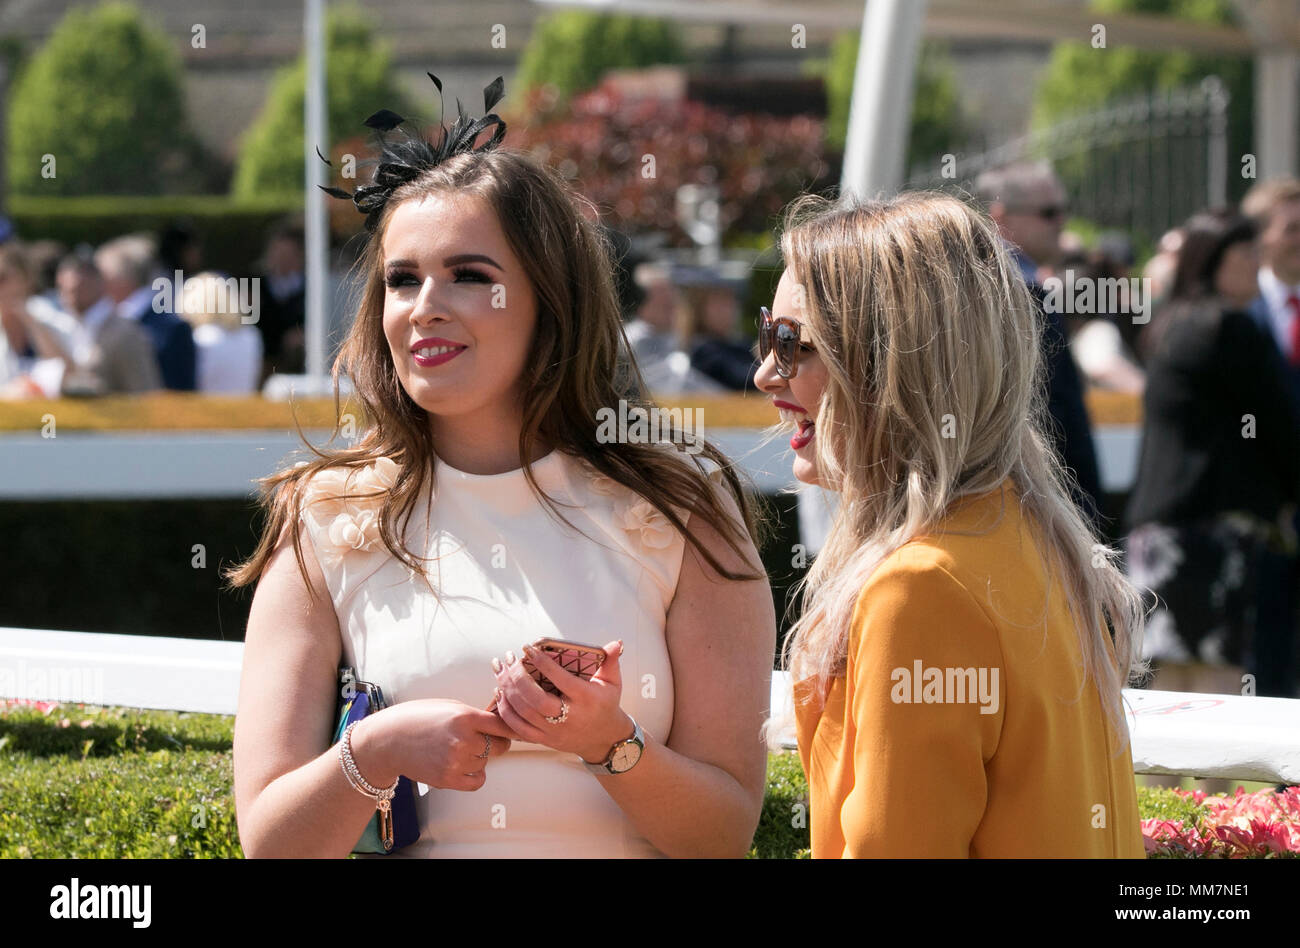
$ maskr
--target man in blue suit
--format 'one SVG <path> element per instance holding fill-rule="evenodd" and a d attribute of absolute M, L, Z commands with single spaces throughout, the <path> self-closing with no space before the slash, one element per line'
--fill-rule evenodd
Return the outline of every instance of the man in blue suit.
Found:
<path fill-rule="evenodd" d="M 154 306 L 156 292 L 147 282 L 152 274 L 154 251 L 152 241 L 145 236 L 129 235 L 105 242 L 95 254 L 95 262 L 103 278 L 105 293 L 116 305 L 116 316 L 137 321 L 150 337 L 158 361 L 164 388 L 191 391 L 196 390 L 196 348 L 190 324 L 171 312 Z"/>
<path fill-rule="evenodd" d="M 1295 410 L 1300 414 L 1300 180 L 1283 178 L 1259 182 L 1245 195 L 1241 210 L 1259 225 L 1260 272 L 1259 277 L 1260 294 L 1247 311 L 1279 350 L 1285 378 Z M 1258 695 L 1291 697 L 1296 694 L 1297 683 L 1295 675 L 1298 564 L 1295 555 L 1266 553 L 1260 566 L 1260 598 L 1257 611 Z M 1293 523 L 1300 532 L 1300 514 Z"/>

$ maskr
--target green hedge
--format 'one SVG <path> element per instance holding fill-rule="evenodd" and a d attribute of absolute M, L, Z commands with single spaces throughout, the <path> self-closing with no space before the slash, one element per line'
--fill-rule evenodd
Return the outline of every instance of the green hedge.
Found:
<path fill-rule="evenodd" d="M 302 198 L 269 198 L 241 201 L 222 195 L 188 195 L 184 196 L 138 196 L 8 197 L 5 211 L 23 240 L 54 239 L 71 247 L 83 242 L 97 245 L 109 239 L 135 231 L 157 232 L 173 221 L 184 218 L 192 224 L 204 240 L 204 265 L 234 274 L 248 273 L 262 252 L 268 228 L 288 214 L 302 214 Z"/>

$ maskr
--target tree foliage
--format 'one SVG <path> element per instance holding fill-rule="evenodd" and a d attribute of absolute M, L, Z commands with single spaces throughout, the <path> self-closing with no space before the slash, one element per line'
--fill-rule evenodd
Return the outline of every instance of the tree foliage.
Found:
<path fill-rule="evenodd" d="M 1252 150 L 1253 92 L 1253 63 L 1245 56 L 1193 53 L 1185 50 L 1157 51 L 1109 44 L 1104 48 L 1094 48 L 1090 42 L 1058 43 L 1036 92 L 1032 125 L 1040 130 L 1071 116 L 1090 111 L 1129 97 L 1194 86 L 1209 75 L 1221 78 L 1230 96 L 1228 135 L 1230 155 L 1242 155 Z M 1093 0 L 1091 8 L 1099 14 L 1116 13 L 1163 15 L 1209 24 L 1230 25 L 1236 24 L 1231 0 Z M 1238 196 L 1246 185 L 1233 175 Z"/>
<path fill-rule="evenodd" d="M 362 129 L 365 118 L 382 108 L 392 109 L 415 123 L 421 120 L 391 75 L 391 55 L 386 44 L 376 41 L 363 15 L 358 10 L 331 10 L 326 19 L 327 122 L 330 144 L 354 137 Z M 304 177 L 304 123 L 306 60 L 302 53 L 295 62 L 279 70 L 261 113 L 246 133 L 238 157 L 233 186 L 235 197 L 302 193 Z M 329 143 L 321 142 L 318 146 L 323 154 L 330 155 Z M 430 83 L 429 92 L 436 95 Z"/>
<path fill-rule="evenodd" d="M 522 91 L 539 86 L 551 86 L 561 103 L 575 94 L 595 87 L 606 72 L 614 68 L 630 69 L 684 62 L 685 52 L 678 28 L 671 21 L 577 11 L 560 11 L 538 19 L 520 63 L 516 83 Z"/>
<path fill-rule="evenodd" d="M 953 150 L 965 142 L 967 131 L 957 86 L 946 47 L 937 41 L 923 41 L 917 63 L 907 157 L 907 167 L 934 160 L 939 155 Z M 857 31 L 849 31 L 840 35 L 832 44 L 829 58 L 811 64 L 810 71 L 824 77 L 828 102 L 827 141 L 833 148 L 842 150 L 845 145 L 860 38 Z"/>
<path fill-rule="evenodd" d="M 112 2 L 93 8 L 77 7 L 67 13 L 45 43 L 24 65 L 13 84 L 9 102 L 7 158 L 9 187 L 17 195 L 157 194 L 185 186 L 192 176 L 198 147 L 186 120 L 180 59 L 167 36 L 145 23 L 139 11 L 130 3 Z"/>

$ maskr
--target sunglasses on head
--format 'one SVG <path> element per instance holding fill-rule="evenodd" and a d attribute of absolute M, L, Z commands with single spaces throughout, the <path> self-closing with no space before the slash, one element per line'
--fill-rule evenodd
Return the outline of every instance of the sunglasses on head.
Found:
<path fill-rule="evenodd" d="M 758 343 L 760 360 L 766 361 L 769 353 L 773 354 L 778 375 L 787 380 L 795 377 L 797 370 L 797 358 L 800 346 L 811 348 L 810 344 L 802 340 L 802 325 L 797 321 L 788 317 L 774 317 L 766 307 L 760 307 L 760 316 L 758 324 Z"/>

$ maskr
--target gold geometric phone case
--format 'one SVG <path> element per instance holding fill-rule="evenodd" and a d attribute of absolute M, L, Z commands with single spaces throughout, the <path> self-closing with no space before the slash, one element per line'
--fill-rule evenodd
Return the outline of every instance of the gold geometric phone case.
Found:
<path fill-rule="evenodd" d="M 532 643 L 533 647 L 543 651 L 564 670 L 580 677 L 584 680 L 589 680 L 602 665 L 607 656 L 603 649 L 555 639 L 542 639 Z M 523 660 L 524 667 L 531 677 L 548 693 L 560 696 L 560 690 L 536 668 L 525 656 Z"/>

